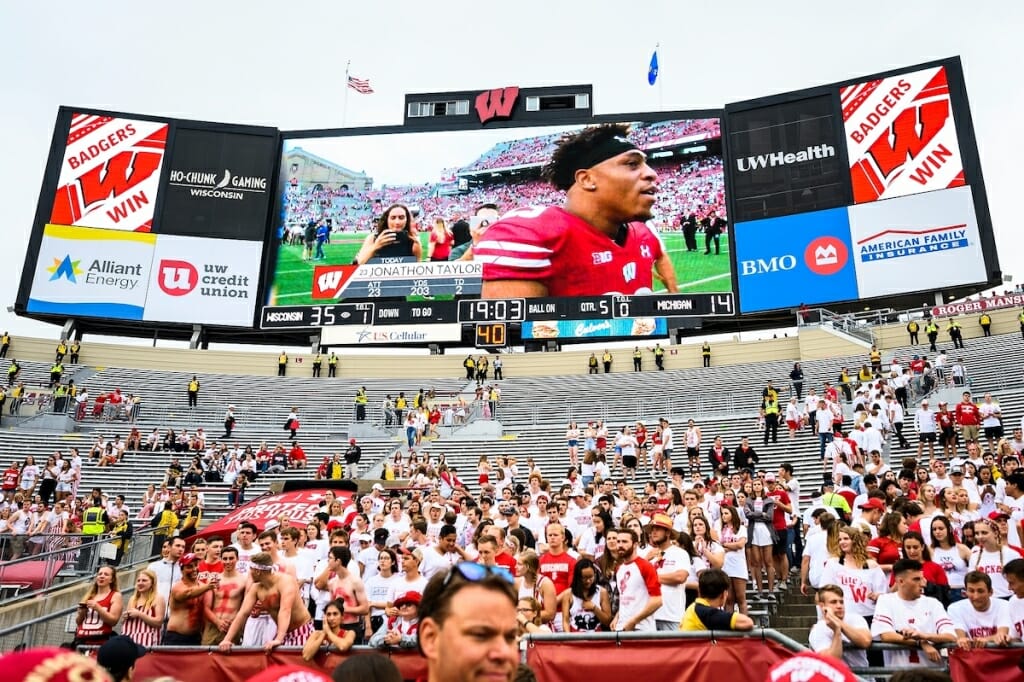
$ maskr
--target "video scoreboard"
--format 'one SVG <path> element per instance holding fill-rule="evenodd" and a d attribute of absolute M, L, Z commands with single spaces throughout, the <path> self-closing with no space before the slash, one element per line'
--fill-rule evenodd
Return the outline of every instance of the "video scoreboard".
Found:
<path fill-rule="evenodd" d="M 263 308 L 260 326 L 265 330 L 328 327 L 334 326 L 451 323 L 547 322 L 562 320 L 603 320 L 656 317 L 722 317 L 736 314 L 733 293 L 683 294 L 623 296 L 619 295 L 565 298 L 475 299 L 415 302 L 399 301 L 368 301 L 307 306 L 268 306 Z"/>

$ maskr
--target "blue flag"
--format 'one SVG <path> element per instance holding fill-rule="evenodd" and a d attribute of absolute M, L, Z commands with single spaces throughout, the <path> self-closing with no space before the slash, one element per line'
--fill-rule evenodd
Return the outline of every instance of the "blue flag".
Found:
<path fill-rule="evenodd" d="M 649 67 L 648 78 L 649 85 L 653 86 L 657 79 L 659 71 L 657 47 L 652 54 Z"/>

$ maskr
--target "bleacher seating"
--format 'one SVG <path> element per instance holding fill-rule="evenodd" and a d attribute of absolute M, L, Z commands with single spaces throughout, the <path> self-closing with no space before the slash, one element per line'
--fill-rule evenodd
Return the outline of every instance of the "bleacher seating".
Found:
<path fill-rule="evenodd" d="M 446 434 L 426 447 L 435 456 L 442 452 L 473 490 L 478 489 L 476 469 L 480 455 L 517 457 L 523 479 L 527 456 L 557 485 L 569 467 L 563 435 L 568 421 L 604 420 L 613 431 L 641 419 L 650 425 L 663 415 L 672 420 L 678 437 L 690 417 L 703 427 L 706 445 L 719 434 L 732 449 L 745 434 L 761 456 L 761 468 L 771 470 L 785 460 L 793 463 L 808 492 L 820 483 L 816 441 L 805 432 L 792 442 L 783 428 L 778 443 L 763 447 L 760 433 L 755 430 L 756 407 L 764 381 L 771 378 L 787 399 L 791 361 L 778 360 L 729 366 L 591 375 L 571 374 L 540 377 L 515 377 L 502 381 L 502 402 L 496 414 L 507 434 L 500 440 L 463 440 Z M 76 433 L 31 432 L 20 429 L 0 431 L 0 462 L 32 455 L 43 460 L 55 450 L 77 447 L 84 453 L 97 435 L 126 437 L 134 425 L 144 438 L 153 429 L 206 429 L 210 441 L 219 439 L 226 404 L 235 404 L 238 424 L 234 437 L 243 444 L 288 442 L 281 428 L 289 407 L 298 406 L 302 424 L 298 438 L 309 457 L 308 469 L 261 475 L 245 494 L 249 500 L 265 491 L 273 480 L 311 477 L 322 458 L 345 450 L 357 386 L 366 385 L 370 395 L 369 419 L 378 419 L 382 396 L 404 391 L 409 398 L 421 387 L 435 389 L 440 396 L 460 393 L 466 386 L 463 378 L 315 380 L 307 377 L 261 377 L 206 373 L 197 375 L 202 385 L 198 409 L 188 410 L 185 387 L 193 373 L 108 367 L 91 374 L 79 382 L 94 396 L 117 389 L 142 396 L 142 407 L 134 424 L 104 420 L 89 413 Z M 963 356 L 975 394 L 992 391 L 1001 403 L 1008 434 L 1024 412 L 1020 367 L 1007 368 L 1007 358 L 1024 357 L 1024 342 L 1019 335 L 1005 334 L 988 338 L 971 338 L 967 349 L 950 354 L 951 360 Z M 124 494 L 135 511 L 147 485 L 160 482 L 170 457 L 168 453 L 130 452 L 123 463 L 103 469 L 87 463 L 82 488 L 98 486 L 111 494 Z M 860 367 L 867 354 L 803 362 L 806 389 L 836 378 L 841 366 Z M 364 465 L 378 464 L 398 446 L 398 434 L 394 432 L 363 441 Z M 205 485 L 209 520 L 226 511 L 227 485 Z M 22 361 L 24 376 L 43 384 L 48 378 L 46 362 Z M 883 357 L 906 360 L 927 346 L 892 348 Z M 890 452 L 895 461 L 905 453 L 897 449 Z M 640 482 L 650 477 L 649 471 L 640 471 Z M 366 475 L 380 475 L 378 466 Z M 8 363 L 0 360 L 0 373 Z"/>

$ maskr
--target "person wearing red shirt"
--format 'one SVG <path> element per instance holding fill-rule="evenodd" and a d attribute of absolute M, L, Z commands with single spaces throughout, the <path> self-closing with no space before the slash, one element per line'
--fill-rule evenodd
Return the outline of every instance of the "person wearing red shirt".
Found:
<path fill-rule="evenodd" d="M 901 558 L 901 545 L 903 536 L 908 532 L 908 524 L 903 514 L 899 512 L 890 512 L 883 517 L 878 530 L 879 535 L 868 542 L 868 553 L 886 573 L 890 573 L 895 562 Z"/>
<path fill-rule="evenodd" d="M 546 528 L 545 535 L 549 550 L 539 557 L 539 574 L 547 577 L 554 583 L 556 594 L 561 594 L 570 587 L 576 561 L 566 550 L 564 527 L 558 523 L 549 523 Z"/>
<path fill-rule="evenodd" d="M 3 472 L 2 481 L 2 490 L 4 499 L 9 500 L 13 497 L 17 489 L 20 476 L 19 466 L 17 462 L 12 462 L 11 466 Z"/>
<path fill-rule="evenodd" d="M 288 453 L 288 457 L 291 468 L 305 468 L 307 458 L 305 453 L 297 441 L 295 441 Z"/>
<path fill-rule="evenodd" d="M 658 187 L 658 174 L 647 164 L 647 155 L 628 139 L 629 127 L 618 123 L 589 127 L 562 139 L 544 170 L 544 177 L 567 195 L 564 207 L 535 207 L 510 211 L 493 224 L 473 248 L 474 259 L 483 264 L 481 298 L 494 298 L 586 296 L 606 294 L 651 294 L 656 276 L 671 294 L 678 291 L 674 267 L 657 234 L 642 222 L 651 219 Z"/>
<path fill-rule="evenodd" d="M 772 523 L 776 533 L 776 540 L 773 545 L 772 554 L 777 576 L 789 576 L 787 548 L 790 542 L 788 516 L 793 510 L 789 494 L 783 487 L 779 485 L 775 474 L 767 474 L 764 479 L 768 489 L 767 495 L 775 499 Z"/>
<path fill-rule="evenodd" d="M 965 443 L 977 442 L 980 423 L 980 412 L 977 405 L 972 402 L 971 394 L 968 390 L 963 393 L 962 401 L 956 405 L 955 412 L 956 423 L 961 427 L 961 435 Z"/>
<path fill-rule="evenodd" d="M 497 541 L 498 552 L 495 556 L 495 563 L 506 568 L 514 575 L 516 570 L 516 558 L 507 552 L 507 546 L 505 542 L 506 536 L 506 532 L 505 528 L 494 525 L 488 525 L 485 532 Z"/>
<path fill-rule="evenodd" d="M 936 426 L 939 433 L 940 445 L 942 446 L 944 456 L 950 459 L 956 456 L 957 442 L 955 427 L 956 423 L 954 413 L 949 412 L 947 403 L 941 400 L 938 404 L 938 412 L 935 413 Z"/>

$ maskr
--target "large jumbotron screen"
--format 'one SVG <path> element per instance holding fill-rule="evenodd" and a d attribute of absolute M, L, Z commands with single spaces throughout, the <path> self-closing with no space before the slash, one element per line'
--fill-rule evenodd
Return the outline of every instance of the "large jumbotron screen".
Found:
<path fill-rule="evenodd" d="M 562 206 L 566 194 L 544 181 L 540 173 L 562 135 L 583 129 L 583 125 L 381 134 L 347 131 L 343 137 L 285 137 L 280 178 L 281 205 L 266 295 L 269 310 L 296 311 L 297 307 L 366 302 L 386 303 L 425 302 L 421 319 L 405 321 L 480 321 L 468 318 L 469 307 L 456 314 L 456 299 L 479 299 L 489 225 L 510 211 L 531 215 L 543 207 Z M 731 314 L 732 277 L 730 252 L 731 238 L 726 211 L 720 119 L 680 117 L 653 121 L 629 121 L 631 140 L 646 152 L 649 165 L 658 173 L 658 190 L 649 226 L 673 266 L 679 295 L 719 294 L 722 309 L 711 311 L 678 309 L 680 314 Z M 385 211 L 396 203 L 408 207 L 416 223 L 415 244 L 394 258 L 363 249 Z M 581 306 L 547 299 L 544 308 L 530 304 L 520 318 L 537 321 L 571 317 Z M 637 274 L 651 280 L 651 289 L 623 292 L 608 288 L 604 282 L 579 296 L 595 297 L 594 306 L 600 308 L 600 297 L 617 294 L 669 293 L 658 272 Z M 634 308 L 625 317 L 643 316 L 645 311 Z M 457 246 L 465 242 L 470 245 L 461 257 Z M 705 232 L 721 233 L 705 243 Z M 603 265 L 595 252 L 592 266 Z M 491 203 L 496 209 L 479 209 Z"/>

